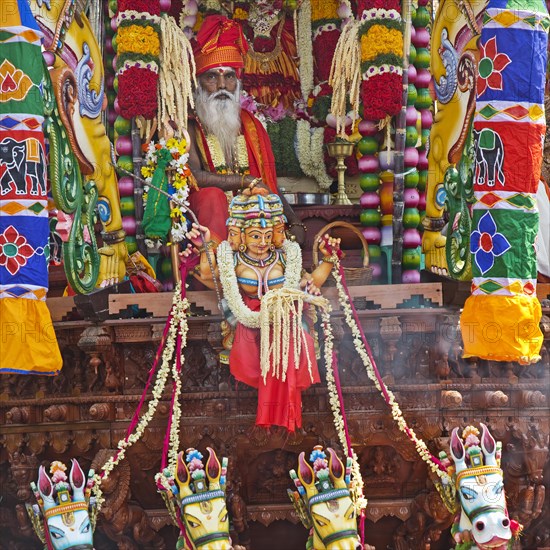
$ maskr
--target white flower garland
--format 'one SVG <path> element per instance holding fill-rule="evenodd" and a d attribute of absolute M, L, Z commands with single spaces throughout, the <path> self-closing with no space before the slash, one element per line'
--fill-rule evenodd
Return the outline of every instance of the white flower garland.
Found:
<path fill-rule="evenodd" d="M 163 352 L 161 366 L 158 372 L 152 394 L 152 398 L 149 402 L 147 410 L 138 423 L 134 432 L 126 438 L 120 440 L 117 445 L 117 452 L 101 468 L 102 474 L 96 473 L 94 477 L 94 490 L 99 511 L 104 500 L 100 486 L 103 480 L 108 478 L 113 469 L 124 459 L 127 450 L 142 437 L 145 429 L 153 418 L 164 391 L 170 371 L 174 377 L 175 387 L 174 405 L 170 435 L 170 451 L 169 456 L 170 464 L 175 464 L 177 457 L 177 451 L 179 447 L 179 422 L 181 415 L 181 407 L 179 398 L 181 391 L 181 375 L 177 375 L 176 371 L 175 360 L 171 366 L 175 351 L 178 332 L 181 336 L 181 348 L 185 347 L 187 340 L 188 325 L 187 320 L 187 313 L 189 306 L 187 299 L 181 297 L 181 283 L 178 283 L 175 289 L 171 312 L 172 317 Z M 180 358 L 183 364 L 183 353 Z"/>
<path fill-rule="evenodd" d="M 234 260 L 234 252 L 232 251 L 228 241 L 224 241 L 217 247 L 217 260 L 219 273 L 224 295 L 232 312 L 240 323 L 249 328 L 259 329 L 261 325 L 260 320 L 260 312 L 255 312 L 246 306 L 240 292 L 235 271 Z M 285 279 L 284 288 L 293 289 L 299 288 L 302 263 L 301 250 L 297 243 L 286 240 L 283 245 L 283 251 L 286 257 Z"/>
<path fill-rule="evenodd" d="M 324 160 L 324 128 L 311 128 L 310 123 L 306 120 L 298 120 L 296 129 L 297 141 L 297 154 L 300 166 L 305 175 L 315 178 L 321 190 L 327 190 L 331 185 L 333 180 L 326 172 Z"/>
<path fill-rule="evenodd" d="M 352 333 L 354 346 L 364 365 L 369 378 L 384 397 L 382 388 L 374 371 L 372 363 L 364 345 L 360 331 L 353 316 L 352 310 L 342 283 L 342 279 L 338 267 L 340 262 L 336 261 L 332 273 L 336 281 L 336 285 L 338 290 L 339 303 L 344 313 L 345 319 Z M 392 416 L 401 431 L 414 442 L 417 452 L 423 461 L 427 464 L 431 471 L 437 475 L 442 481 L 444 485 L 452 484 L 451 477 L 446 472 L 441 470 L 431 459 L 432 456 L 423 440 L 417 437 L 414 431 L 408 427 L 407 423 L 393 393 L 389 389 L 385 388 L 386 392 L 389 397 L 389 403 Z M 327 369 L 327 381 L 328 379 L 328 367 Z M 337 259 L 335 255 L 333 258 Z"/>
<path fill-rule="evenodd" d="M 305 0 L 300 7 L 298 11 L 297 35 L 297 51 L 300 63 L 299 65 L 300 81 L 302 96 L 306 101 L 314 85 L 313 52 L 311 26 L 311 5 L 310 0 Z"/>
<path fill-rule="evenodd" d="M 329 306 L 322 309 L 322 322 L 324 342 L 324 355 L 326 370 L 326 375 L 329 398 L 329 402 L 332 412 L 335 429 L 346 456 L 350 456 L 350 450 L 348 447 L 345 432 L 341 404 L 332 370 L 333 358 L 333 335 L 331 326 L 330 315 L 331 308 Z M 364 495 L 364 485 L 357 456 L 354 450 L 351 448 L 351 457 L 352 461 L 351 470 L 351 475 L 352 481 L 350 487 L 350 492 L 358 515 L 367 507 L 368 502 Z"/>
<path fill-rule="evenodd" d="M 223 174 L 228 173 L 228 168 L 225 157 L 218 139 L 214 134 L 205 134 L 205 137 L 214 167 L 217 173 Z M 249 167 L 247 147 L 245 138 L 242 134 L 237 137 L 236 144 L 236 163 L 235 170 L 240 174 L 249 174 Z"/>

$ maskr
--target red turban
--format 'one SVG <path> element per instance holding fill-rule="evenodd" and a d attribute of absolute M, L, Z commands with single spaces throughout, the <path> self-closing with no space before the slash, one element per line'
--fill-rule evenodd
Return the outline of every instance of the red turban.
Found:
<path fill-rule="evenodd" d="M 206 17 L 197 34 L 194 50 L 196 66 L 196 71 L 198 75 L 210 69 L 223 66 L 230 67 L 240 70 L 244 67 L 244 56 L 249 48 L 239 23 L 224 16 L 215 15 Z"/>

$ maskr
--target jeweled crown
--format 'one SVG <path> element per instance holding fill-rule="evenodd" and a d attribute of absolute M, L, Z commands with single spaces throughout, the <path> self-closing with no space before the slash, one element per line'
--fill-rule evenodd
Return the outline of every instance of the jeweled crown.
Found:
<path fill-rule="evenodd" d="M 282 223 L 286 223 L 286 218 L 283 213 L 283 206 L 280 197 L 275 194 L 269 194 L 265 196 L 259 195 L 250 195 L 250 196 L 239 194 L 234 197 L 231 202 L 229 208 L 229 217 L 226 225 L 239 227 L 244 229 L 251 226 L 264 228 L 273 226 Z"/>

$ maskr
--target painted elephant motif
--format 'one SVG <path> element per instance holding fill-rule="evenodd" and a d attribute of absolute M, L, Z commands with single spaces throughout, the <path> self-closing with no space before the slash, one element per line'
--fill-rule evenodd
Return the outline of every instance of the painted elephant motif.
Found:
<path fill-rule="evenodd" d="M 14 187 L 17 195 L 23 195 L 27 193 L 27 175 L 30 179 L 31 184 L 30 195 L 39 195 L 39 187 L 41 193 L 46 193 L 45 168 L 45 157 L 43 149 L 40 143 L 37 139 L 31 138 L 21 141 L 17 141 L 12 138 L 5 138 L 0 144 L 0 165 L 6 166 L 6 170 L 0 179 L 1 195 L 5 195 Z"/>
<path fill-rule="evenodd" d="M 500 136 L 490 128 L 483 128 L 481 131 L 474 130 L 476 171 L 476 175 L 479 185 L 487 184 L 488 186 L 493 187 L 497 181 L 504 186 L 505 178 L 503 171 L 504 153 L 504 147 Z"/>

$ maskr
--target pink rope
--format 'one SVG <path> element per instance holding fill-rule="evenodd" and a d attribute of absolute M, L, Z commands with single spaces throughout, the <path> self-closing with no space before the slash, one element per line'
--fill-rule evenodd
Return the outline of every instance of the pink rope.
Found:
<path fill-rule="evenodd" d="M 344 270 L 340 263 L 338 263 L 338 270 L 341 278 L 343 287 L 347 297 L 355 321 L 358 328 L 364 345 L 372 365 L 375 376 L 381 388 L 386 404 L 391 405 L 387 387 L 382 378 L 377 367 L 373 354 L 365 335 L 346 282 Z M 440 470 L 446 471 L 446 469 L 438 458 L 430 453 L 430 460 L 437 465 Z M 405 432 L 411 441 L 413 440 L 410 429 L 407 424 L 405 427 Z M 327 248 L 330 248 L 327 243 Z"/>

